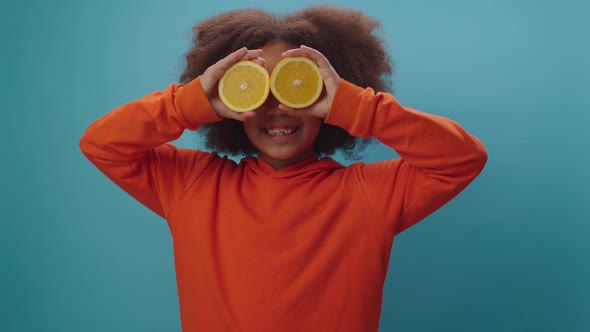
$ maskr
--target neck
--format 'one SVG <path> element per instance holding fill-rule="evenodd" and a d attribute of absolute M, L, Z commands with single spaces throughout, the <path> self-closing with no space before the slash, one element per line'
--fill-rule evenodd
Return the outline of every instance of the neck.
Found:
<path fill-rule="evenodd" d="M 314 156 L 313 150 L 308 153 L 302 153 L 287 159 L 279 159 L 273 158 L 265 154 L 260 155 L 261 159 L 268 163 L 276 172 L 282 169 L 290 166 Z"/>

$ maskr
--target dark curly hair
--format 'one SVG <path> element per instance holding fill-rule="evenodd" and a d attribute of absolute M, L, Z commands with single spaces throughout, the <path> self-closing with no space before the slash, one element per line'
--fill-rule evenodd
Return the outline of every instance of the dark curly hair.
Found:
<path fill-rule="evenodd" d="M 250 49 L 260 48 L 270 42 L 279 40 L 296 45 L 306 45 L 316 49 L 325 55 L 340 77 L 360 87 L 370 87 L 377 91 L 390 91 L 392 69 L 390 57 L 383 46 L 383 41 L 379 34 L 382 24 L 359 11 L 328 6 L 315 6 L 283 16 L 279 16 L 257 9 L 248 9 L 225 12 L 197 24 L 193 28 L 193 45 L 186 55 L 186 68 L 180 78 L 180 83 L 187 83 L 199 76 L 209 67 L 232 52 L 244 46 Z M 259 152 L 247 137 L 242 122 L 224 118 L 222 121 L 206 124 L 199 129 L 207 148 L 231 155 L 249 155 Z M 319 156 L 330 155 L 339 150 L 349 159 L 360 159 L 359 154 L 371 140 L 358 138 L 350 135 L 342 128 L 324 123 L 314 143 L 314 152 Z"/>

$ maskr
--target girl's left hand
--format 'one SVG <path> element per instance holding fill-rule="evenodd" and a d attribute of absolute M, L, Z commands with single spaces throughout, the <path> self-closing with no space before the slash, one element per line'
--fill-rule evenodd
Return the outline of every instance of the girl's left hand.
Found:
<path fill-rule="evenodd" d="M 304 56 L 309 58 L 318 64 L 324 82 L 325 90 L 317 101 L 309 107 L 301 109 L 293 109 L 282 104 L 278 105 L 281 110 L 293 116 L 306 115 L 310 115 L 322 118 L 326 118 L 332 104 L 336 90 L 341 79 L 338 74 L 331 65 L 326 57 L 318 51 L 312 48 L 303 45 L 299 48 L 290 50 L 283 52 L 281 57 Z"/>

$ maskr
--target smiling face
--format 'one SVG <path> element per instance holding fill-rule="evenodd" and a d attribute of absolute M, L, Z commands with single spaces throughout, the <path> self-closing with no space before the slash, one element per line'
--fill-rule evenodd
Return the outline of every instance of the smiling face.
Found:
<path fill-rule="evenodd" d="M 249 139 L 260 152 L 260 157 L 276 170 L 286 167 L 313 156 L 314 152 L 314 142 L 318 134 L 323 121 L 321 118 L 310 116 L 301 116 L 293 117 L 286 114 L 278 108 L 279 102 L 270 94 L 266 102 L 256 112 L 256 116 L 244 121 L 244 129 Z M 281 52 L 298 47 L 281 41 L 266 44 L 262 48 L 266 62 L 266 68 L 270 74 L 276 65 L 281 59 Z"/>

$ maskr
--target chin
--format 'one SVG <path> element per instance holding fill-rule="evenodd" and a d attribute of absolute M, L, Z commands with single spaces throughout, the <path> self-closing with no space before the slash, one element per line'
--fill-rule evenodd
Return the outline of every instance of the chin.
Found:
<path fill-rule="evenodd" d="M 290 160 L 303 158 L 304 159 L 310 156 L 309 153 L 293 151 L 270 151 L 266 150 L 268 151 L 261 151 L 261 155 L 262 154 L 268 158 L 274 159 L 275 160 L 286 161 Z"/>

